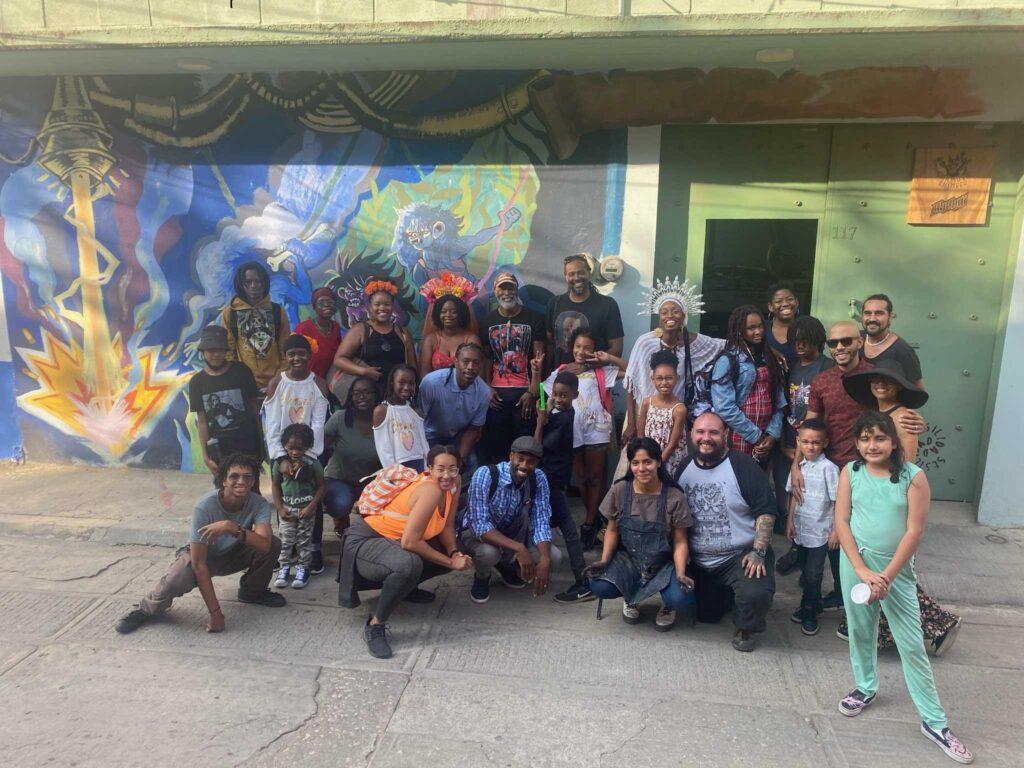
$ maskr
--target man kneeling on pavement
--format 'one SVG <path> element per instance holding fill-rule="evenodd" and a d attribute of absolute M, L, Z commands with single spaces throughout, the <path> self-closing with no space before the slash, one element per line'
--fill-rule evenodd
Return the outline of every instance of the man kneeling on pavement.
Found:
<path fill-rule="evenodd" d="M 272 534 L 271 519 L 273 508 L 269 502 L 252 490 L 260 469 L 258 459 L 237 452 L 221 461 L 218 476 L 218 489 L 203 496 L 193 510 L 189 544 L 179 549 L 170 568 L 155 587 L 137 606 L 118 621 L 115 627 L 120 634 L 127 634 L 168 610 L 173 600 L 198 587 L 209 613 L 206 630 L 211 633 L 225 630 L 225 617 L 211 578 L 243 571 L 237 595 L 238 601 L 272 607 L 282 607 L 287 602 L 283 596 L 268 589 L 281 549 L 281 541 Z"/>
<path fill-rule="evenodd" d="M 532 582 L 534 596 L 544 595 L 549 585 L 551 570 L 560 562 L 561 554 L 551 543 L 551 508 L 548 480 L 538 467 L 543 447 L 534 437 L 522 436 L 512 443 L 509 461 L 478 468 L 470 480 L 467 506 L 459 521 L 460 548 L 472 557 L 475 571 L 470 599 L 480 604 L 489 601 L 491 571 L 496 570 L 506 586 L 517 590 Z"/>

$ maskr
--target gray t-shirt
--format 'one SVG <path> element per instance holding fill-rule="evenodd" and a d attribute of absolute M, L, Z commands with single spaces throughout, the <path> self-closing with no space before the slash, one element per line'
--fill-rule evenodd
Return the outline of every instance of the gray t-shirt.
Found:
<path fill-rule="evenodd" d="M 250 492 L 242 509 L 236 514 L 229 513 L 221 504 L 219 498 L 219 491 L 215 490 L 203 496 L 197 503 L 193 511 L 191 523 L 190 543 L 201 543 L 199 529 L 207 525 L 223 520 L 230 520 L 251 531 L 257 523 L 271 523 L 272 515 L 272 506 L 263 496 Z M 209 554 L 225 554 L 238 541 L 232 536 L 221 536 L 208 546 Z"/>
<path fill-rule="evenodd" d="M 685 494 L 694 522 L 691 532 L 690 551 L 696 563 L 706 569 L 713 570 L 726 563 L 753 544 L 756 516 L 744 498 L 730 459 L 726 458 L 713 468 L 703 468 L 691 460 L 680 476 L 679 483 Z"/>
<path fill-rule="evenodd" d="M 675 488 L 669 488 L 666 495 L 665 514 L 667 528 L 689 528 L 694 524 L 684 494 Z M 598 509 L 607 520 L 618 520 L 623 510 L 627 481 L 614 483 Z M 631 511 L 631 516 L 640 518 L 645 522 L 652 522 L 656 520 L 660 494 L 642 494 L 634 493 Z"/>

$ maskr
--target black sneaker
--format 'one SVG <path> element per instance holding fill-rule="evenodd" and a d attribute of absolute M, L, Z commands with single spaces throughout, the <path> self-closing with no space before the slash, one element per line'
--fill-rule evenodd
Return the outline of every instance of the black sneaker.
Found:
<path fill-rule="evenodd" d="M 416 604 L 428 604 L 434 601 L 437 596 L 433 593 L 417 587 L 415 588 L 404 597 L 404 601 Z"/>
<path fill-rule="evenodd" d="M 325 568 L 322 553 L 322 551 L 318 550 L 313 552 L 311 562 L 309 568 L 309 573 L 313 575 L 318 575 L 324 572 Z"/>
<path fill-rule="evenodd" d="M 384 623 L 378 624 L 371 624 L 371 617 L 368 617 L 363 634 L 369 653 L 376 658 L 387 659 L 392 657 L 393 653 L 387 638 L 387 627 Z"/>
<path fill-rule="evenodd" d="M 963 621 L 962 618 L 957 618 L 956 622 L 943 634 L 936 637 L 927 643 L 926 647 L 928 654 L 937 657 L 941 657 L 951 648 L 955 641 Z"/>
<path fill-rule="evenodd" d="M 847 625 L 845 620 L 841 622 L 836 631 L 836 636 L 840 639 L 849 642 L 848 630 Z"/>
<path fill-rule="evenodd" d="M 514 564 L 499 564 L 494 567 L 505 586 L 512 589 L 521 589 L 525 587 L 526 583 L 519 574 L 518 569 Z"/>
<path fill-rule="evenodd" d="M 784 576 L 793 572 L 798 567 L 798 548 L 794 545 L 788 552 L 777 559 L 775 567 L 777 573 Z"/>
<path fill-rule="evenodd" d="M 585 551 L 595 548 L 598 526 L 584 523 L 580 527 L 580 538 L 582 547 Z"/>
<path fill-rule="evenodd" d="M 121 634 L 128 634 L 134 631 L 144 624 L 148 622 L 152 617 L 140 609 L 135 608 L 120 618 L 115 626 L 115 630 Z"/>
<path fill-rule="evenodd" d="M 471 589 L 470 597 L 473 602 L 480 604 L 486 603 L 489 599 L 490 595 L 490 589 L 489 585 L 490 581 L 489 577 L 484 577 L 474 576 L 474 580 Z"/>
<path fill-rule="evenodd" d="M 286 606 L 286 600 L 284 596 L 278 592 L 274 592 L 268 589 L 255 596 L 249 596 L 239 590 L 237 598 L 240 602 L 265 606 L 275 608 Z"/>
<path fill-rule="evenodd" d="M 572 603 L 589 601 L 595 599 L 588 585 L 584 582 L 577 581 L 565 591 L 554 596 L 555 601 L 561 603 Z"/>
<path fill-rule="evenodd" d="M 822 610 L 825 612 L 844 611 L 844 605 L 841 593 L 836 590 L 833 590 L 822 599 Z"/>
<path fill-rule="evenodd" d="M 839 708 L 840 713 L 848 717 L 853 717 L 858 715 L 876 699 L 876 693 L 869 696 L 857 689 L 855 689 L 840 701 Z"/>
<path fill-rule="evenodd" d="M 818 634 L 819 630 L 819 625 L 817 617 L 812 609 L 805 612 L 801 622 L 801 630 L 804 635 L 811 636 Z"/>
<path fill-rule="evenodd" d="M 800 624 L 803 622 L 804 610 L 802 606 L 794 611 L 791 615 L 790 619 L 793 623 Z"/>

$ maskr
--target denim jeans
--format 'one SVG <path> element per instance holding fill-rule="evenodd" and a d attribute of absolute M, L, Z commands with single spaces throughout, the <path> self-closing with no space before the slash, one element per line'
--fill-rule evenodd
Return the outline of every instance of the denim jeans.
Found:
<path fill-rule="evenodd" d="M 667 609 L 687 613 L 693 613 L 696 605 L 696 599 L 694 591 L 685 589 L 673 573 L 668 584 L 660 593 L 664 605 Z M 592 579 L 589 584 L 594 595 L 602 600 L 606 600 L 621 597 L 620 591 L 609 581 L 605 579 Z"/>
<path fill-rule="evenodd" d="M 569 509 L 567 497 L 564 489 L 551 487 L 550 492 L 551 517 L 550 522 L 551 526 L 559 529 L 563 537 L 573 573 L 576 582 L 581 583 L 585 581 L 583 573 L 586 566 L 583 550 L 578 529 Z"/>
<path fill-rule="evenodd" d="M 361 488 L 357 485 L 331 478 L 325 478 L 325 492 L 323 498 L 325 510 L 331 517 L 336 518 L 347 517 L 351 511 L 361 492 Z"/>

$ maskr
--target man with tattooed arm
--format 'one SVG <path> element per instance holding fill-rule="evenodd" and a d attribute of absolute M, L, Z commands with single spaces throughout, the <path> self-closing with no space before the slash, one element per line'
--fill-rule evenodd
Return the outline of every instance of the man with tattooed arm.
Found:
<path fill-rule="evenodd" d="M 765 619 L 774 597 L 774 554 L 770 545 L 776 510 L 776 505 L 766 474 L 753 459 L 739 451 L 729 450 L 729 431 L 721 416 L 707 411 L 696 419 L 691 433 L 695 454 L 685 465 L 679 479 L 694 520 L 691 532 L 689 574 L 695 583 L 698 622 L 718 623 L 731 606 L 736 631 L 731 644 L 737 651 L 751 652 L 756 644 L 754 635 L 765 630 Z"/>

